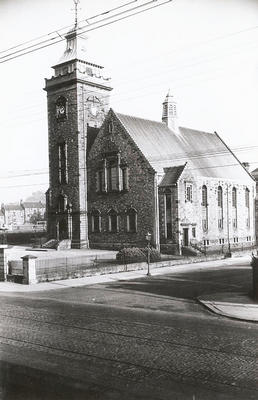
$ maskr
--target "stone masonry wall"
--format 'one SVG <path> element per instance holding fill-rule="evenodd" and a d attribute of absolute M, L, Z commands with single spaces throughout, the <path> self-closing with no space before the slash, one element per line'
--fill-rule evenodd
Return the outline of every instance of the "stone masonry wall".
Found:
<path fill-rule="evenodd" d="M 254 185 L 251 181 L 246 185 L 242 183 L 211 178 L 199 177 L 193 180 L 193 202 L 185 202 L 185 181 L 190 179 L 183 174 L 178 184 L 179 196 L 179 212 L 181 231 L 184 224 L 188 222 L 193 225 L 189 225 L 189 239 L 201 244 L 208 240 L 207 247 L 221 247 L 222 243 L 218 239 L 224 239 L 224 247 L 228 242 L 228 233 L 232 247 L 249 247 L 254 244 L 255 239 L 254 226 Z M 202 223 L 202 186 L 207 185 L 208 207 L 208 230 L 203 232 Z M 223 196 L 223 228 L 218 228 L 218 186 L 222 186 Z M 237 227 L 233 228 L 232 207 L 232 189 L 234 186 L 237 191 Z M 247 212 L 245 205 L 245 190 L 247 186 L 250 191 L 250 227 L 246 225 Z M 193 238 L 191 226 L 195 225 L 196 227 L 196 238 Z"/>
<path fill-rule="evenodd" d="M 89 205 L 89 216 L 92 210 L 99 210 L 101 214 L 101 233 L 95 233 L 90 231 L 89 235 L 91 247 L 108 248 L 119 248 L 123 246 L 146 246 L 145 234 L 149 231 L 153 237 L 155 221 L 154 186 L 154 172 L 143 156 L 112 111 L 111 111 L 96 139 L 89 155 L 88 172 L 88 182 L 89 191 L 88 195 Z M 96 174 L 98 166 L 106 152 L 119 152 L 121 157 L 121 163 L 128 165 L 128 191 L 101 193 L 96 193 Z M 136 208 L 137 213 L 137 233 L 127 233 L 126 211 L 130 207 Z M 119 214 L 119 231 L 116 233 L 109 232 L 108 225 L 108 211 L 112 208 Z M 112 134 L 108 133 L 108 123 L 112 118 L 114 129 Z"/>
<path fill-rule="evenodd" d="M 60 77 L 60 85 L 52 87 L 50 81 L 48 91 L 48 119 L 49 141 L 49 159 L 50 181 L 49 203 L 48 216 L 48 231 L 51 238 L 56 238 L 57 234 L 57 223 L 62 219 L 67 220 L 67 214 L 56 214 L 58 202 L 58 198 L 62 193 L 66 198 L 66 202 L 72 204 L 71 216 L 72 218 L 72 246 L 77 248 L 88 246 L 87 196 L 87 179 L 86 160 L 87 138 L 87 123 L 90 119 L 87 99 L 95 95 L 105 98 L 105 105 L 103 109 L 102 121 L 108 105 L 108 97 L 103 89 L 94 87 L 82 82 L 78 83 L 73 79 L 61 82 L 62 78 Z M 59 184 L 58 157 L 58 143 L 66 142 L 67 146 L 67 164 L 68 180 L 67 184 Z M 67 100 L 67 119 L 56 119 L 56 101 L 59 96 L 64 96 Z M 101 122 L 98 117 L 95 123 L 100 124 Z"/>

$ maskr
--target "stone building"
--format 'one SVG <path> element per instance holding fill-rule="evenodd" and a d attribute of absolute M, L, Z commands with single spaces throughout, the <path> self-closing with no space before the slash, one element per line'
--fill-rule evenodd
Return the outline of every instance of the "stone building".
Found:
<path fill-rule="evenodd" d="M 256 190 L 255 207 L 255 228 L 256 240 L 256 244 L 258 244 L 258 168 L 257 168 L 251 173 L 256 182 Z"/>
<path fill-rule="evenodd" d="M 147 120 L 117 113 L 110 111 L 91 149 L 88 161 L 89 203 L 89 238 L 91 247 L 118 247 L 122 245 L 144 245 L 146 233 L 151 231 L 153 245 L 164 250 L 174 252 L 179 251 L 182 246 L 210 250 L 224 249 L 226 253 L 235 247 L 248 247 L 254 244 L 254 206 L 255 184 L 251 176 L 217 134 L 197 131 L 176 126 L 176 119 L 168 121 L 174 128 L 173 132 L 165 123 Z M 170 107 L 170 96 L 163 102 L 163 117 L 166 109 Z"/>
<path fill-rule="evenodd" d="M 109 108 L 109 93 L 112 89 L 109 78 L 106 78 L 102 66 L 87 61 L 84 46 L 85 38 L 79 35 L 76 26 L 66 36 L 66 50 L 57 64 L 53 66 L 54 76 L 46 81 L 45 89 L 47 93 L 48 107 L 48 119 L 50 184 L 47 196 L 48 236 L 63 239 L 68 237 L 72 239 L 72 247 L 77 248 L 89 246 L 88 234 L 87 205 L 87 175 L 86 160 L 89 149 L 92 144 Z"/>
<path fill-rule="evenodd" d="M 252 177 L 222 140 L 217 133 L 202 132 L 177 126 L 177 104 L 169 92 L 163 102 L 162 123 L 121 114 L 109 109 L 109 94 L 112 89 L 100 65 L 88 62 L 83 48 L 84 38 L 80 36 L 76 26 L 66 36 L 67 46 L 63 56 L 54 67 L 54 76 L 46 81 L 48 105 L 50 186 L 47 195 L 48 234 L 50 238 L 64 239 L 69 238 L 74 248 L 86 247 L 113 248 L 130 245 L 146 245 L 146 233 L 151 233 L 153 246 L 169 251 L 180 251 L 182 247 L 213 249 L 251 246 L 255 242 L 254 227 L 254 209 L 255 183 Z"/>

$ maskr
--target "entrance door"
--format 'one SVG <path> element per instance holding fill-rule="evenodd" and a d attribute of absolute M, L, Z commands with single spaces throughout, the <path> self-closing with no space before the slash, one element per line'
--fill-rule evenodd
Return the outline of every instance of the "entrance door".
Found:
<path fill-rule="evenodd" d="M 184 246 L 188 246 L 189 244 L 189 235 L 188 233 L 189 229 L 187 228 L 183 228 L 183 244 Z"/>
<path fill-rule="evenodd" d="M 67 220 L 64 216 L 59 222 L 59 240 L 63 240 L 68 238 L 69 237 L 68 232 L 68 227 Z"/>

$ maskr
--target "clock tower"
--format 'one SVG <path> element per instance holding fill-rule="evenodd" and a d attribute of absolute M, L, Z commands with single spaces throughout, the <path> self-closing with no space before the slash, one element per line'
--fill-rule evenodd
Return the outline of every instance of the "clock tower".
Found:
<path fill-rule="evenodd" d="M 74 28 L 66 34 L 66 49 L 57 64 L 53 66 L 54 76 L 45 80 L 45 90 L 47 91 L 48 111 L 49 168 L 49 181 L 50 185 L 47 194 L 47 205 L 48 233 L 49 237 L 59 240 L 70 239 L 73 248 L 88 247 L 87 189 L 87 153 L 102 123 L 109 108 L 109 94 L 112 89 L 110 85 L 110 79 L 105 77 L 103 67 L 87 60 L 85 49 L 86 39 L 80 33 L 76 23 Z"/>

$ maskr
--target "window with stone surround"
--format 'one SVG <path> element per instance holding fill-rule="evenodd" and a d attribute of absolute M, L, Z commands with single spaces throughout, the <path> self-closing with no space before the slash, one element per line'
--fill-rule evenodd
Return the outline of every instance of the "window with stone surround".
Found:
<path fill-rule="evenodd" d="M 233 228 L 237 228 L 237 191 L 235 187 L 233 187 L 232 190 L 232 222 Z"/>
<path fill-rule="evenodd" d="M 108 213 L 108 228 L 109 232 L 113 233 L 117 233 L 118 231 L 118 216 L 117 212 L 113 209 L 110 209 Z"/>
<path fill-rule="evenodd" d="M 111 134 L 114 132 L 114 125 L 112 120 L 108 122 L 108 133 Z"/>
<path fill-rule="evenodd" d="M 120 155 L 119 153 L 112 156 L 107 156 L 102 160 L 100 168 L 96 171 L 96 192 L 102 193 L 105 192 L 117 192 L 126 191 L 129 189 L 128 180 L 128 166 L 120 163 Z"/>
<path fill-rule="evenodd" d="M 193 201 L 192 198 L 193 187 L 191 183 L 185 182 L 185 202 L 191 202 Z"/>
<path fill-rule="evenodd" d="M 167 239 L 171 239 L 172 237 L 172 194 L 170 189 L 166 189 L 166 191 L 164 195 L 165 207 L 165 215 L 166 221 L 165 232 L 165 236 Z"/>
<path fill-rule="evenodd" d="M 101 215 L 99 210 L 93 210 L 91 214 L 91 228 L 92 232 L 96 233 L 100 233 L 101 231 Z"/>
<path fill-rule="evenodd" d="M 60 143 L 58 143 L 58 171 L 59 183 L 62 184 L 67 184 L 68 179 L 67 170 L 67 144 L 64 142 Z"/>
<path fill-rule="evenodd" d="M 221 185 L 220 187 L 219 185 L 217 193 L 218 211 L 218 227 L 219 229 L 223 229 L 223 193 Z"/>
<path fill-rule="evenodd" d="M 137 231 L 137 212 L 135 208 L 131 207 L 127 210 L 126 214 L 127 232 L 134 233 L 138 232 Z"/>
<path fill-rule="evenodd" d="M 203 231 L 207 231 L 208 229 L 208 208 L 207 189 L 206 185 L 203 185 L 202 188 L 202 227 Z"/>
<path fill-rule="evenodd" d="M 56 113 L 56 117 L 58 120 L 62 120 L 66 118 L 67 116 L 67 100 L 64 96 L 60 96 L 56 101 L 55 105 Z"/>
<path fill-rule="evenodd" d="M 245 191 L 245 200 L 246 216 L 246 227 L 249 228 L 250 228 L 250 192 L 248 188 L 246 188 Z"/>

